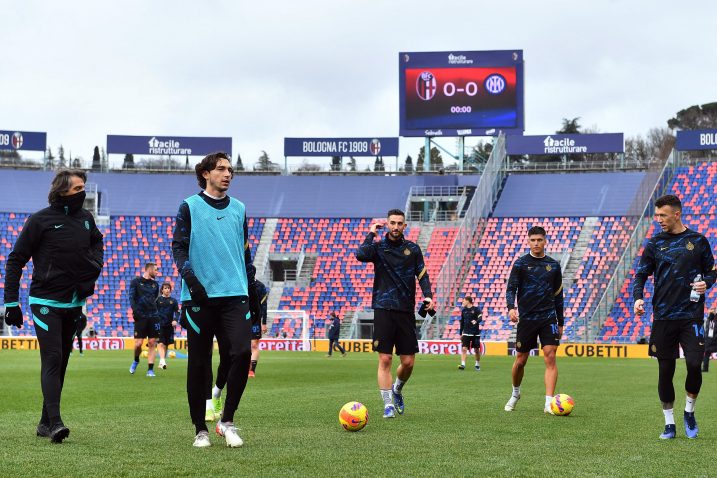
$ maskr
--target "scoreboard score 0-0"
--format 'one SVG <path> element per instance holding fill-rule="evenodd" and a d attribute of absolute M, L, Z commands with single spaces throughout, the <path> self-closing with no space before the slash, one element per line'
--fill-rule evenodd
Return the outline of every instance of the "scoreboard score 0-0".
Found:
<path fill-rule="evenodd" d="M 399 53 L 400 104 L 400 136 L 478 136 L 497 131 L 520 133 L 524 132 L 524 88 L 523 75 L 524 67 L 522 50 L 503 51 L 443 52 Z"/>

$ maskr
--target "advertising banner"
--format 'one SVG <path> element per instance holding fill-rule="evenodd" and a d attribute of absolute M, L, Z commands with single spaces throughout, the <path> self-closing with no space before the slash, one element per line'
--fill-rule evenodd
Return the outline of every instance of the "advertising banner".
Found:
<path fill-rule="evenodd" d="M 676 138 L 676 149 L 680 151 L 701 150 L 717 150 L 717 129 L 710 129 L 708 130 L 689 130 L 677 131 Z"/>
<path fill-rule="evenodd" d="M 558 346 L 557 357 L 620 358 L 648 358 L 648 344 L 594 344 L 569 343 Z M 304 346 L 305 342 L 300 339 L 261 339 L 259 343 L 260 350 L 271 351 L 307 351 L 328 352 L 328 340 L 324 339 L 307 340 L 308 348 Z M 83 338 L 83 350 L 127 350 L 133 347 L 134 339 L 130 337 L 96 337 L 92 338 Z M 419 340 L 419 353 L 431 355 L 458 355 L 461 351 L 461 341 L 443 340 Z M 25 337 L 12 337 L 2 336 L 0 340 L 0 350 L 39 350 L 37 338 L 33 336 Z M 514 347 L 505 342 L 481 342 L 481 355 L 495 356 L 515 355 Z M 340 340 L 339 343 L 350 353 L 372 353 L 372 340 Z M 169 349 L 186 353 L 187 347 L 186 339 L 177 337 Z M 534 349 L 530 355 L 541 355 L 540 349 Z M 77 349 L 76 338 L 72 348 Z M 717 359 L 717 354 L 712 355 Z"/>
<path fill-rule="evenodd" d="M 24 150 L 33 151 L 45 151 L 47 148 L 47 134 L 44 132 L 33 132 L 9 130 L 0 130 L 0 150 L 20 151 Z"/>
<path fill-rule="evenodd" d="M 320 156 L 324 157 L 339 156 L 398 156 L 399 150 L 399 141 L 397 137 L 376 137 L 372 138 L 284 138 L 284 156 Z"/>
<path fill-rule="evenodd" d="M 419 340 L 419 354 L 444 355 L 456 355 L 461 353 L 461 345 L 460 341 L 435 340 Z M 345 348 L 347 352 L 353 352 L 372 353 L 372 341 L 367 340 L 340 340 L 339 343 Z M 481 355 L 507 355 L 507 344 L 504 342 L 481 342 Z M 310 341 L 315 351 L 328 352 L 328 340 L 324 339 Z M 471 349 L 470 353 L 474 353 Z M 263 338 L 260 345 L 264 340 Z"/>
<path fill-rule="evenodd" d="M 610 133 L 608 134 L 559 134 L 532 136 L 510 135 L 506 136 L 506 150 L 509 155 L 551 155 L 574 154 L 607 153 L 624 153 L 624 133 Z"/>
<path fill-rule="evenodd" d="M 170 155 L 191 156 L 202 156 L 219 151 L 224 152 L 231 156 L 232 152 L 232 137 L 192 137 L 170 136 L 141 136 L 107 135 L 107 154 L 131 154 L 172 156 Z"/>

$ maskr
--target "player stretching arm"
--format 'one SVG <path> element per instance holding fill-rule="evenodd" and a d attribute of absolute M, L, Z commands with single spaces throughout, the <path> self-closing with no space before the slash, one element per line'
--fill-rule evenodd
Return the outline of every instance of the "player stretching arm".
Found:
<path fill-rule="evenodd" d="M 404 237 L 403 233 L 406 227 L 405 216 L 401 210 L 393 209 L 387 213 L 387 232 L 383 239 L 376 242 L 377 230 L 383 226 L 379 224 L 373 224 L 363 243 L 359 247 L 356 253 L 357 261 L 374 263 L 374 278 L 372 298 L 372 307 L 374 311 L 373 350 L 379 353 L 378 374 L 378 384 L 384 404 L 384 418 L 394 418 L 396 411 L 403 415 L 404 409 L 403 386 L 411 375 L 418 350 L 415 315 L 415 283 L 417 278 L 429 310 L 435 310 L 435 305 L 432 300 L 431 286 L 420 247 Z M 400 358 L 400 364 L 396 372 L 396 379 L 392 387 L 391 369 L 393 349 Z"/>

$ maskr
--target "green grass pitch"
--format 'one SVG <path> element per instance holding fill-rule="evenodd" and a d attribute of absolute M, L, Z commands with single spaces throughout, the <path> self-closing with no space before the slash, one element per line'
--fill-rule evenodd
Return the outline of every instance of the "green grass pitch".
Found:
<path fill-rule="evenodd" d="M 229 450 L 211 428 L 212 448 L 194 449 L 185 391 L 186 360 L 170 359 L 168 371 L 157 370 L 157 379 L 145 378 L 146 358 L 134 376 L 128 373 L 132 352 L 86 352 L 84 357 L 71 356 L 63 398 L 63 419 L 72 432 L 66 443 L 55 445 L 34 435 L 40 412 L 39 357 L 36 351 L 1 351 L 2 386 L 0 392 L 0 465 L 3 476 L 102 476 L 206 476 L 380 476 L 403 477 L 426 476 L 567 476 L 708 476 L 716 473 L 709 463 L 717 437 L 717 369 L 706 375 L 697 407 L 700 438 L 686 440 L 682 423 L 684 362 L 678 361 L 676 414 L 678 439 L 667 441 L 657 440 L 664 423 L 656 391 L 657 365 L 651 360 L 559 358 L 560 379 L 557 392 L 573 395 L 577 406 L 569 418 L 543 415 L 542 359 L 533 356 L 529 361 L 518 408 L 512 413 L 502 411 L 510 392 L 511 357 L 484 357 L 482 371 L 457 371 L 457 357 L 418 355 L 414 375 L 405 389 L 406 415 L 384 421 L 376 380 L 376 355 L 351 353 L 347 358 L 300 352 L 263 352 L 255 378 L 250 380 L 238 413 L 238 424 L 246 446 Z M 348 433 L 339 426 L 337 416 L 341 405 L 354 399 L 369 407 L 369 423 L 362 432 Z"/>

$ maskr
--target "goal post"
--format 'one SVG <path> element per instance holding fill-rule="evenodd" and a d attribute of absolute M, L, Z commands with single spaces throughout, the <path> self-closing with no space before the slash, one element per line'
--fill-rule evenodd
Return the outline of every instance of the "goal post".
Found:
<path fill-rule="evenodd" d="M 294 310 L 286 309 L 282 310 L 267 310 L 267 329 L 266 338 L 276 338 L 297 339 L 302 340 L 303 350 L 310 350 L 311 328 L 309 322 L 309 315 L 305 310 L 293 309 Z"/>

